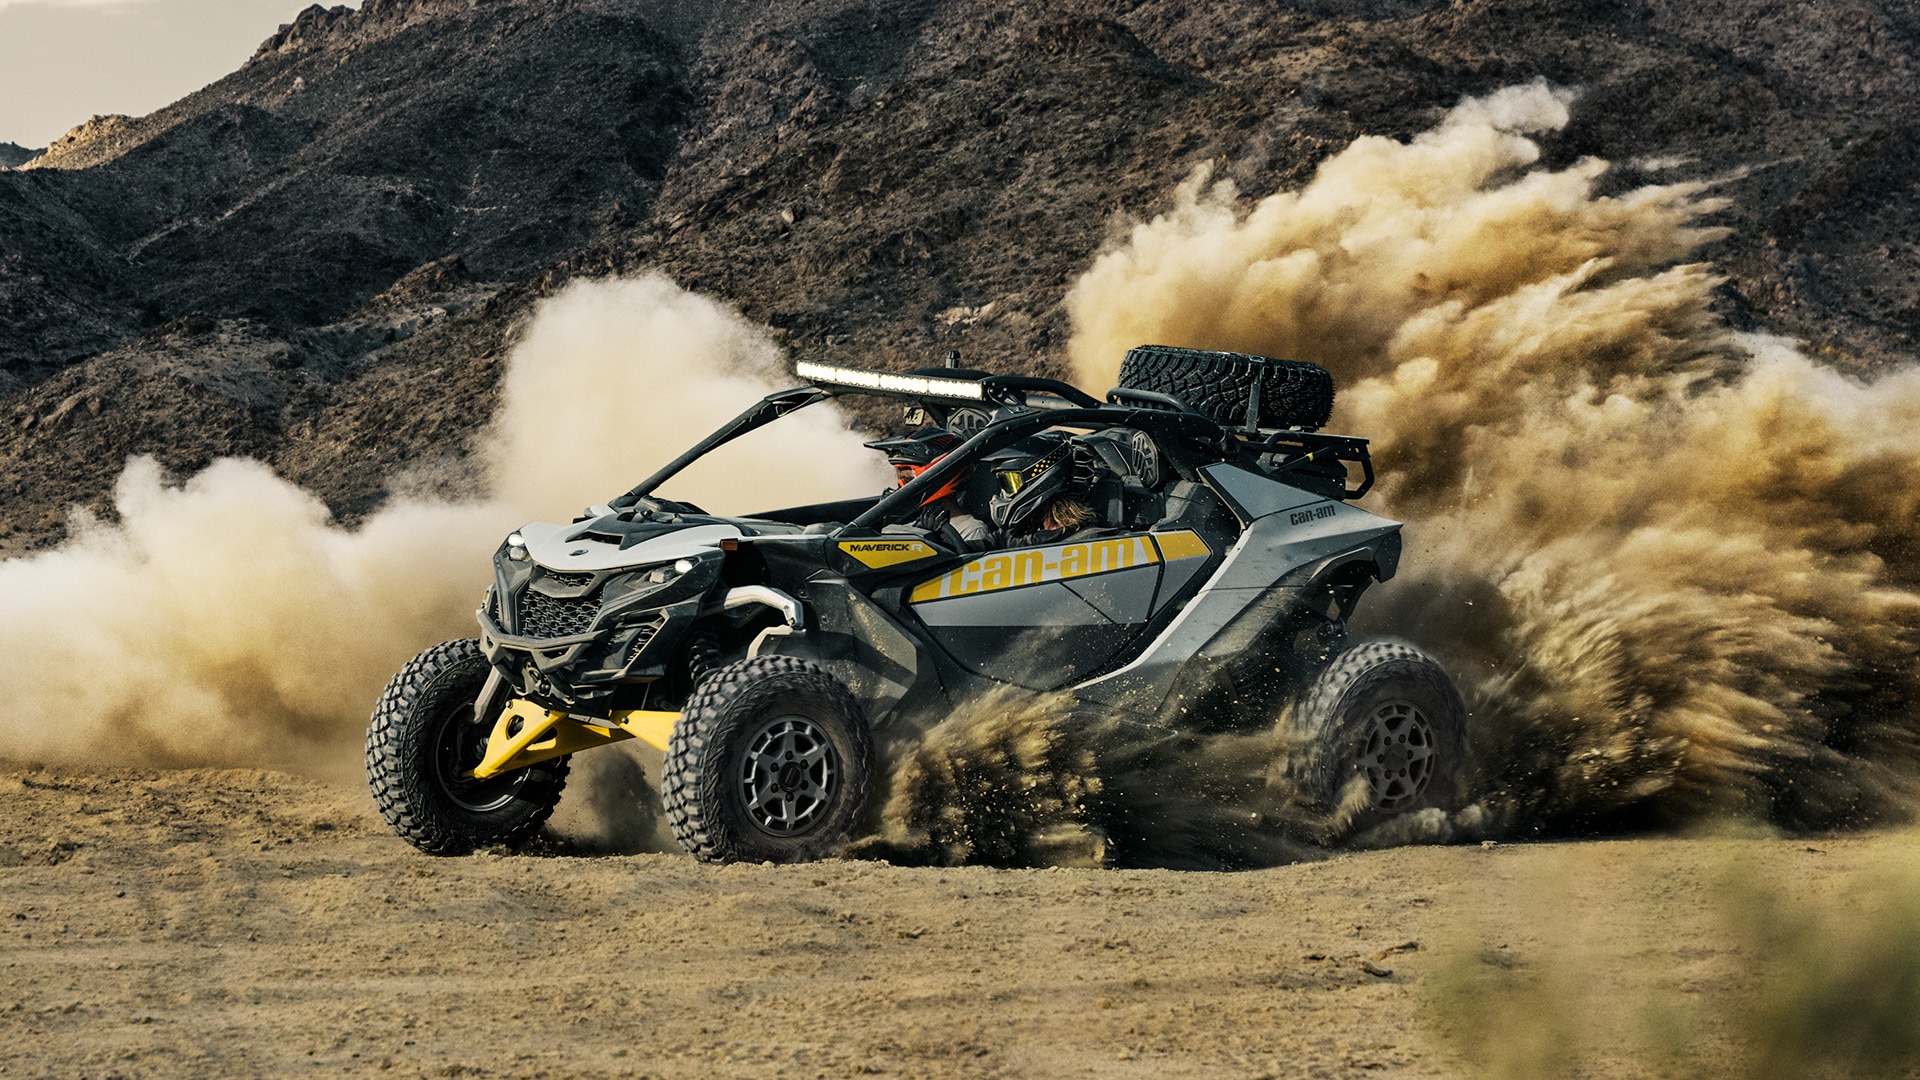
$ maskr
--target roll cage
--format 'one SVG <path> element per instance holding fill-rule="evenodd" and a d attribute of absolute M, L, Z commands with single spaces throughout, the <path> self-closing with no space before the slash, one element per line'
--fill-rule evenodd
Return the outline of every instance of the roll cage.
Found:
<path fill-rule="evenodd" d="M 710 451 L 801 409 L 841 396 L 865 395 L 895 398 L 941 414 L 957 406 L 991 410 L 987 423 L 914 480 L 887 493 L 832 535 L 855 538 L 876 535 L 881 527 L 913 518 L 925 496 L 990 454 L 1049 427 L 1126 427 L 1148 433 L 1182 479 L 1194 479 L 1199 466 L 1223 460 L 1252 462 L 1277 479 L 1295 471 L 1355 464 L 1363 471 L 1358 487 L 1347 487 L 1348 474 L 1338 482 L 1338 498 L 1358 499 L 1372 488 L 1375 476 L 1365 439 L 1306 430 L 1227 427 L 1169 395 L 1122 388 L 1110 389 L 1104 402 L 1064 382 L 1039 377 L 998 375 L 956 368 L 928 368 L 902 373 L 835 367 L 802 360 L 795 367 L 811 384 L 771 393 L 607 505 L 615 511 L 629 509 Z"/>

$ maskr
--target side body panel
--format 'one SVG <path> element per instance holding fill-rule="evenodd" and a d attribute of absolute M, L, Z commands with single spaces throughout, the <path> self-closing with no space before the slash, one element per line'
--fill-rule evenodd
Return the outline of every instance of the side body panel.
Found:
<path fill-rule="evenodd" d="M 1195 533 L 1185 531 L 1171 534 L 1139 533 L 993 552 L 916 583 L 908 596 L 910 609 L 942 649 L 966 670 L 981 676 L 1037 690 L 1057 689 L 1110 664 L 1132 645 L 1211 553 Z"/>
<path fill-rule="evenodd" d="M 1262 629 L 1296 609 L 1324 568 L 1355 560 L 1371 563 L 1380 578 L 1390 577 L 1397 565 L 1400 524 L 1336 500 L 1300 490 L 1245 469 L 1219 463 L 1201 470 L 1208 482 L 1242 518 L 1245 528 L 1217 570 L 1186 606 L 1130 663 L 1072 688 L 1077 697 L 1118 708 L 1157 716 L 1177 687 L 1237 655 L 1257 638 Z"/>
<path fill-rule="evenodd" d="M 942 707 L 947 701 L 937 669 L 924 644 L 842 577 L 822 575 L 807 583 L 809 625 L 805 634 L 771 637 L 761 646 L 761 653 L 791 655 L 818 662 L 848 686 L 875 727 L 885 726 L 899 714 Z"/>

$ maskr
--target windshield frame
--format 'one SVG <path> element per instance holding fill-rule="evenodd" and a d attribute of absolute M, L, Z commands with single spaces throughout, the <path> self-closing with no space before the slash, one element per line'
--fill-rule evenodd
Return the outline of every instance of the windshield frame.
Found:
<path fill-rule="evenodd" d="M 1022 376 L 984 376 L 978 380 L 983 388 L 982 406 L 1015 411 L 992 421 L 908 483 L 886 492 L 869 508 L 833 532 L 833 536 L 870 535 L 887 525 L 903 523 L 917 512 L 925 497 L 989 454 L 1040 431 L 1056 427 L 1098 428 L 1120 426 L 1149 431 L 1160 438 L 1184 436 L 1199 439 L 1234 457 L 1234 440 L 1223 426 L 1197 413 L 1109 401 L 1104 403 L 1062 382 Z M 833 398 L 854 395 L 887 397 L 918 403 L 919 395 L 880 388 L 812 384 L 777 391 L 760 400 L 627 492 L 606 504 L 615 511 L 631 508 L 702 457 L 721 446 L 795 412 Z"/>

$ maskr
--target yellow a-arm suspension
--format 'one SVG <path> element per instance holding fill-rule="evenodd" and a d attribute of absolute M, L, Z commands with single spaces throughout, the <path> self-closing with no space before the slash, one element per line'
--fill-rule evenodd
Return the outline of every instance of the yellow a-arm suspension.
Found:
<path fill-rule="evenodd" d="M 496 721 L 483 760 L 471 773 L 476 779 L 484 779 L 540 761 L 633 738 L 664 751 L 679 712 L 630 710 L 614 711 L 604 723 L 584 721 L 524 699 L 510 699 Z"/>

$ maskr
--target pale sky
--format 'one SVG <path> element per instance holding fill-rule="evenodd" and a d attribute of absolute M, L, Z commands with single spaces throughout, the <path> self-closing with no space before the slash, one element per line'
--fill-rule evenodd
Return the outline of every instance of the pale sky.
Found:
<path fill-rule="evenodd" d="M 40 148 L 97 114 L 145 115 L 237 70 L 280 25 L 289 22 L 313 0 L 0 0 L 0 141 Z"/>

